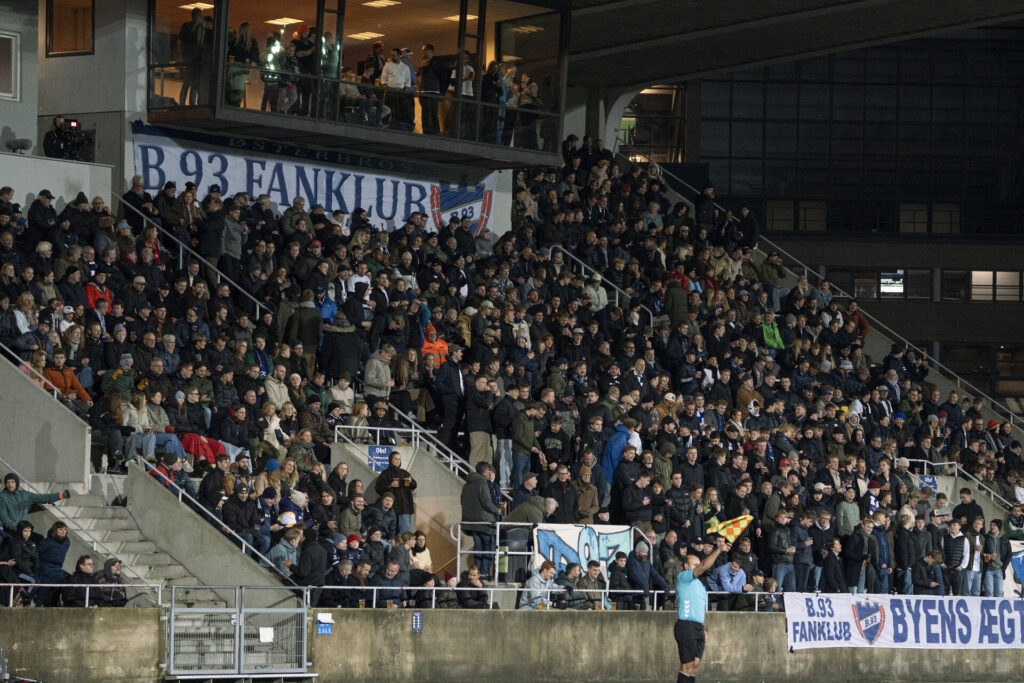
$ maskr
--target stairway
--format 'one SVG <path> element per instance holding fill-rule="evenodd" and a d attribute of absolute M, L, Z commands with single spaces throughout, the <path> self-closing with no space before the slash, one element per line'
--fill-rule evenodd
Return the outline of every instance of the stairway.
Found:
<path fill-rule="evenodd" d="M 143 535 L 135 521 L 124 506 L 113 504 L 116 495 L 110 494 L 124 488 L 123 476 L 107 475 L 92 475 L 89 492 L 82 486 L 70 486 L 60 483 L 32 483 L 32 488 L 45 493 L 58 492 L 70 487 L 73 496 L 65 502 L 40 506 L 40 511 L 31 515 L 37 531 L 44 534 L 54 521 L 66 522 L 72 543 L 65 562 L 65 570 L 72 573 L 78 556 L 85 553 L 94 554 L 96 571 L 101 570 L 107 558 L 116 557 L 122 561 L 122 574 L 126 583 L 143 583 L 164 586 L 198 586 L 202 583 L 172 557 Z M 179 604 L 197 607 L 224 607 L 226 602 L 209 589 L 197 589 L 179 592 Z M 157 603 L 155 590 L 133 589 L 128 592 L 130 606 L 151 606 Z"/>

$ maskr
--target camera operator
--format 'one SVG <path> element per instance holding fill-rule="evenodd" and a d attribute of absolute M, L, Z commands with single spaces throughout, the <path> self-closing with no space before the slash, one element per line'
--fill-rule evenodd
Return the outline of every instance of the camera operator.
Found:
<path fill-rule="evenodd" d="M 77 120 L 69 121 L 61 116 L 54 117 L 53 128 L 44 135 L 44 153 L 47 157 L 74 160 L 79 160 L 80 149 L 85 142 L 85 137 L 77 128 Z"/>
<path fill-rule="evenodd" d="M 53 119 L 53 128 L 45 134 L 43 144 L 45 156 L 52 158 L 68 158 L 69 149 L 67 143 L 65 131 L 65 121 L 64 117 L 58 116 Z"/>

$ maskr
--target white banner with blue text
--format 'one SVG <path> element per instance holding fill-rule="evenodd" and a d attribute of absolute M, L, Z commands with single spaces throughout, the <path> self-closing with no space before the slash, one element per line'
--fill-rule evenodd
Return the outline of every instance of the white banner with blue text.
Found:
<path fill-rule="evenodd" d="M 1024 600 L 982 597 L 821 594 L 785 593 L 785 602 L 788 646 L 791 650 L 840 647 L 906 648 L 916 649 L 1024 649 Z"/>
<path fill-rule="evenodd" d="M 176 183 L 178 192 L 182 192 L 189 180 L 197 186 L 199 200 L 206 195 L 211 185 L 217 185 L 223 197 L 244 191 L 254 198 L 262 194 L 267 194 L 280 212 L 288 208 L 296 196 L 306 199 L 306 210 L 319 203 L 329 215 L 338 209 L 349 215 L 357 208 L 365 209 L 369 220 L 376 228 L 390 231 L 401 224 L 414 210 L 428 215 L 427 228 L 436 233 L 454 217 L 470 219 L 470 231 L 477 234 L 489 224 L 498 173 L 491 173 L 478 184 L 466 186 L 421 180 L 402 174 L 403 166 L 397 162 L 255 139 L 196 134 L 176 131 L 174 137 L 155 127 L 136 122 L 132 125 L 136 173 L 142 177 L 145 189 L 155 195 L 169 180 Z"/>

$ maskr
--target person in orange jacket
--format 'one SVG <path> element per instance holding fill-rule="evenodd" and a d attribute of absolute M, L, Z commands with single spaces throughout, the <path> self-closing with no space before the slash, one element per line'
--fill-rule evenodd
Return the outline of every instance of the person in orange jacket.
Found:
<path fill-rule="evenodd" d="M 53 352 L 53 363 L 44 370 L 43 374 L 45 379 L 57 389 L 64 398 L 74 401 L 80 401 L 91 407 L 92 403 L 91 397 L 83 387 L 72 369 L 65 365 L 66 359 L 66 354 L 64 350 L 58 349 Z"/>
<path fill-rule="evenodd" d="M 422 348 L 422 355 L 432 354 L 434 361 L 434 370 L 439 369 L 444 362 L 446 362 L 449 351 L 447 342 L 439 338 L 435 327 L 428 324 L 425 329 L 426 340 Z"/>

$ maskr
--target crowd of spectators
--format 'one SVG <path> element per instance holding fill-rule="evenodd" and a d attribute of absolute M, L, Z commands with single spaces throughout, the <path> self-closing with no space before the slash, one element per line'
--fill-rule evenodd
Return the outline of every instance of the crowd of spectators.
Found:
<path fill-rule="evenodd" d="M 707 553 L 719 541 L 704 533 L 715 522 L 749 513 L 755 520 L 724 564 L 706 575 L 710 586 L 880 590 L 907 587 L 931 550 L 946 553 L 926 574 L 945 589 L 975 591 L 975 574 L 1005 571 L 999 533 L 975 530 L 978 509 L 958 506 L 966 531 L 942 516 L 943 500 L 919 493 L 907 460 L 955 461 L 1004 494 L 1023 498 L 1021 449 L 1007 425 L 983 422 L 979 404 L 941 396 L 928 382 L 928 360 L 896 344 L 882 360 L 862 351 L 871 326 L 855 301 L 839 301 L 826 280 L 815 286 L 802 277 L 790 288 L 778 252 L 757 260 L 759 221 L 744 207 L 736 217 L 718 210 L 710 183 L 690 206 L 668 201 L 658 166 L 619 166 L 598 139 L 569 137 L 563 145 L 564 166 L 518 171 L 509 229 L 496 239 L 464 215 L 433 231 L 424 212 L 412 212 L 392 232 L 382 231 L 363 211 L 329 213 L 299 197 L 279 216 L 267 196 L 222 195 L 220 187 L 166 184 L 154 198 L 134 177 L 120 222 L 101 199 L 79 194 L 58 214 L 46 189 L 26 211 L 12 203 L 13 189 L 0 187 L 0 341 L 17 355 L 25 372 L 88 421 L 113 470 L 138 455 L 157 462 L 163 484 L 186 490 L 289 575 L 314 584 L 351 563 L 351 575 L 405 586 L 440 579 L 402 559 L 415 553 L 411 476 L 394 474 L 373 507 L 329 460 L 337 426 L 358 444 L 397 424 L 395 410 L 414 416 L 473 466 L 462 499 L 462 519 L 472 524 L 478 581 L 492 577 L 493 521 L 628 523 L 651 535 L 602 578 L 646 591 L 669 585 L 683 553 Z M 204 256 L 180 260 L 177 239 Z M 961 536 L 986 552 L 957 551 Z M 241 286 L 218 284 L 214 266 Z M 570 266 L 567 252 L 585 263 L 584 273 Z M 189 473 L 206 478 L 195 491 Z M 611 286 L 626 294 L 614 305 Z M 592 568 L 576 567 L 583 583 Z"/>

